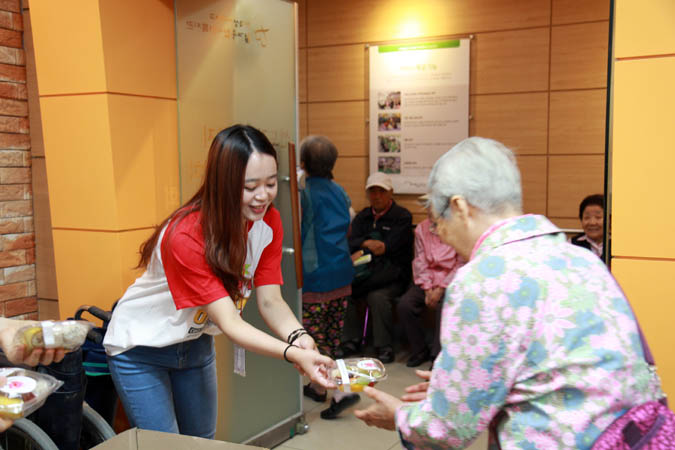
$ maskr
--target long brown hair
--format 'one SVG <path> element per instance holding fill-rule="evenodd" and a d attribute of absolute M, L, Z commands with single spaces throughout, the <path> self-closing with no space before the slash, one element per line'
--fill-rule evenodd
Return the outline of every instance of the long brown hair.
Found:
<path fill-rule="evenodd" d="M 176 210 L 158 226 L 151 237 L 141 245 L 138 267 L 147 267 L 162 230 L 173 219 L 171 227 L 167 231 L 167 239 L 178 222 L 194 211 L 200 211 L 205 247 L 205 258 L 215 275 L 221 279 L 225 288 L 233 299 L 240 296 L 239 284 L 248 281 L 242 276 L 246 255 L 246 232 L 245 221 L 241 219 L 242 203 L 246 167 L 251 153 L 256 152 L 270 155 L 277 158 L 275 149 L 265 135 L 257 129 L 247 125 L 234 125 L 219 132 L 213 140 L 209 150 L 203 183 L 195 195 L 187 202 Z"/>

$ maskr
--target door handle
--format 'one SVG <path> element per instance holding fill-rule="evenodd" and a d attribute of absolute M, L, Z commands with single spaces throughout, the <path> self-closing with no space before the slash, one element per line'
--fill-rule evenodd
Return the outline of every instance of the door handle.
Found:
<path fill-rule="evenodd" d="M 291 255 L 295 254 L 295 249 L 293 248 L 286 247 L 282 247 L 282 253 L 284 254 Z"/>

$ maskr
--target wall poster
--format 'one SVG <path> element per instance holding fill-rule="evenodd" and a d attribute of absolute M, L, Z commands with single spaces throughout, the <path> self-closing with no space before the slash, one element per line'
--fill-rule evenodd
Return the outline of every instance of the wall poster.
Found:
<path fill-rule="evenodd" d="M 469 125 L 469 80 L 470 38 L 409 44 L 371 46 L 369 50 L 370 92 L 369 119 L 370 173 L 383 172 L 391 175 L 395 193 L 426 193 L 428 174 L 436 160 L 459 141 L 468 137 Z"/>

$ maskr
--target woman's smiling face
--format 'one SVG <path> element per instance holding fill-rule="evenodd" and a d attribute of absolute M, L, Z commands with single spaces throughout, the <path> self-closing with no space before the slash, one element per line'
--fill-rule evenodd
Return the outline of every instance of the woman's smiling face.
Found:
<path fill-rule="evenodd" d="M 603 239 L 604 210 L 600 206 L 591 204 L 586 207 L 583 212 L 581 221 L 582 227 L 586 235 L 595 242 L 601 242 Z"/>
<path fill-rule="evenodd" d="M 242 215 L 246 220 L 254 221 L 262 219 L 269 206 L 273 201 L 277 194 L 277 164 L 275 159 L 270 155 L 258 152 L 253 152 L 250 156 L 246 167 L 243 193 L 242 196 Z"/>

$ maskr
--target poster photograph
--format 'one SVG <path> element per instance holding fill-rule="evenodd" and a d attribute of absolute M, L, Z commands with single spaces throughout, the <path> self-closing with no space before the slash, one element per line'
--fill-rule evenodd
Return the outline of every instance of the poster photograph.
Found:
<path fill-rule="evenodd" d="M 370 91 L 369 120 L 370 173 L 380 171 L 391 175 L 395 192 L 416 194 L 426 192 L 428 174 L 436 160 L 454 145 L 469 135 L 469 77 L 470 39 L 458 39 L 410 44 L 373 46 L 369 47 Z"/>

